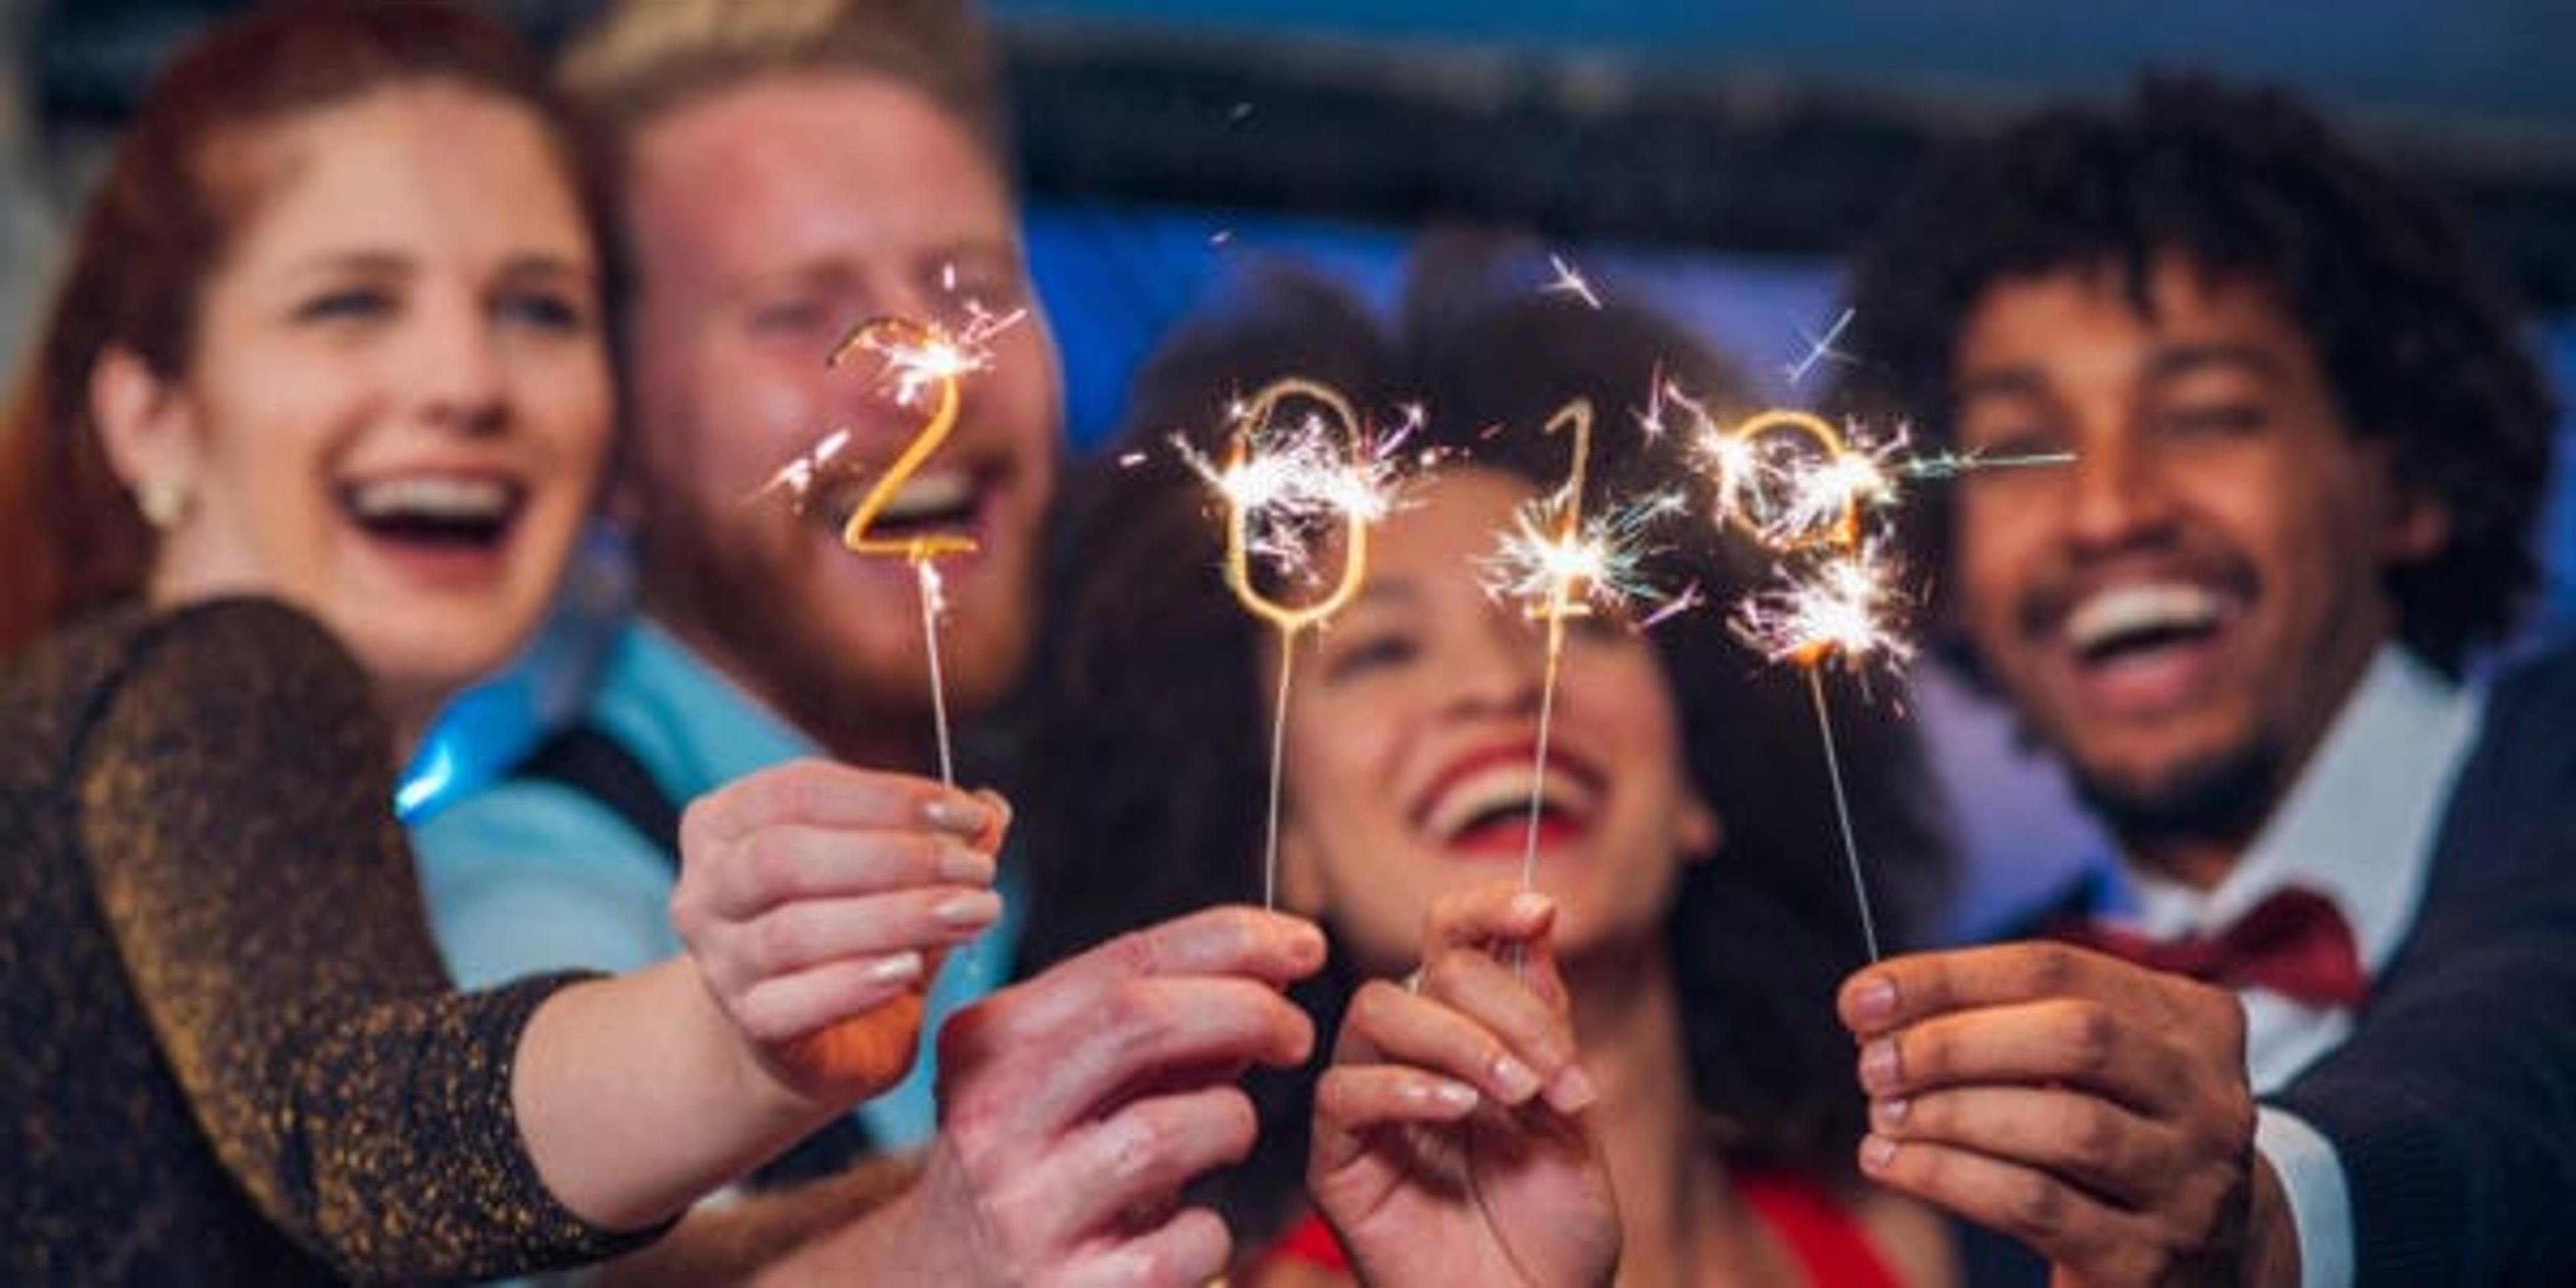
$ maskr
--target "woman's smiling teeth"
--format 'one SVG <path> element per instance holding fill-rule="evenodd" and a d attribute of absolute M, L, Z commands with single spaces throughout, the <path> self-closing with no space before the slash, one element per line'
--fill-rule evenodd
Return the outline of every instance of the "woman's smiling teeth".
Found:
<path fill-rule="evenodd" d="M 424 473 L 382 477 L 345 485 L 340 489 L 343 506 L 352 519 L 374 534 L 399 540 L 485 546 L 499 541 L 525 500 L 527 490 L 523 484 L 492 476 Z"/>
<path fill-rule="evenodd" d="M 1435 795 L 1422 817 L 1422 830 L 1443 845 L 1470 840 L 1495 827 L 1507 825 L 1515 829 L 1526 827 L 1534 783 L 1539 789 L 1542 812 L 1576 825 L 1587 818 L 1597 803 L 1597 793 L 1574 775 L 1552 765 L 1543 780 L 1534 773 L 1534 766 L 1525 759 L 1517 763 L 1494 763 L 1453 778 Z"/>

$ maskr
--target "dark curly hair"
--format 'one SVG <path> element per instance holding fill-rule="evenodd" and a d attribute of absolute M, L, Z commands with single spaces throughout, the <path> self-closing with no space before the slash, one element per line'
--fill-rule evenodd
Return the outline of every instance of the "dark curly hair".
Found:
<path fill-rule="evenodd" d="M 1249 308 L 1186 328 L 1141 373 L 1121 440 L 1076 473 L 1059 508 L 1038 659 L 1022 709 L 1022 836 L 1034 876 L 1024 966 L 1036 968 L 1125 930 L 1216 903 L 1257 901 L 1267 748 L 1263 633 L 1220 584 L 1221 530 L 1200 483 L 1165 441 L 1177 429 L 1204 449 L 1215 446 L 1226 401 L 1290 371 L 1328 381 L 1381 414 L 1418 397 L 1429 415 L 1417 441 L 1555 487 L 1566 467 L 1563 442 L 1535 432 L 1570 397 L 1589 396 L 1603 416 L 1590 478 L 1600 496 L 1675 477 L 1674 447 L 1622 429 L 1659 371 L 1722 402 L 1737 383 L 1692 336 L 1657 315 L 1616 303 L 1597 312 L 1563 296 L 1497 289 L 1497 249 L 1461 234 L 1427 243 L 1392 331 L 1346 294 L 1310 276 L 1268 280 Z M 1864 959 L 1805 684 L 1738 647 L 1712 610 L 1662 623 L 1651 635 L 1675 695 L 1692 780 L 1724 821 L 1723 854 L 1686 870 L 1667 926 L 1697 1095 L 1730 1161 L 1793 1167 L 1839 1184 L 1864 1123 L 1831 999 L 1839 980 Z M 1947 868 L 1944 831 L 1912 730 L 1888 708 L 1840 693 L 1834 707 L 1875 896 L 1898 941 L 1938 896 Z M 1263 1126 L 1254 1157 L 1214 1183 L 1212 1197 L 1254 1245 L 1298 1210 L 1315 1068 L 1251 1083 Z M 1707 534 L 1656 571 L 1669 586 L 1695 580 L 1721 604 L 1759 571 L 1746 554 Z M 1342 955 L 1299 996 L 1329 1035 L 1359 980 Z"/>
<path fill-rule="evenodd" d="M 1932 161 L 1899 200 L 1852 272 L 1850 350 L 1862 360 L 1843 377 L 1835 400 L 1845 412 L 1886 421 L 1910 416 L 1918 439 L 1951 443 L 1951 368 L 1965 317 L 1998 282 L 2073 271 L 2115 270 L 2144 314 L 2152 263 L 2176 255 L 2215 278 L 2262 288 L 2310 339 L 2350 432 L 2391 441 L 2398 473 L 2447 507 L 2451 539 L 2434 559 L 2388 570 L 2403 641 L 2430 663 L 2456 674 L 2470 653 L 2505 634 L 2539 573 L 2531 538 L 2550 472 L 2553 411 L 2545 378 L 2524 346 L 2502 289 L 2446 209 L 2338 140 L 2317 116 L 2280 91 L 2230 87 L 2200 75 L 2145 78 L 2125 107 L 2051 109 L 1992 139 L 1960 146 Z M 1909 539 L 1929 570 L 1947 566 L 1949 527 L 1943 488 L 1913 498 Z"/>

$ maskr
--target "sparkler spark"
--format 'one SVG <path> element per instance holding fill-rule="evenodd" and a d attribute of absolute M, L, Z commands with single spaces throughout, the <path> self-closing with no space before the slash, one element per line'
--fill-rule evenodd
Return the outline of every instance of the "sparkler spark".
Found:
<path fill-rule="evenodd" d="M 1810 346 L 1808 352 L 1798 360 L 1785 366 L 1784 371 L 1792 385 L 1799 384 L 1818 362 L 1828 360 L 1849 363 L 1852 359 L 1851 355 L 1835 348 L 1835 344 L 1854 319 L 1855 310 L 1845 307 L 1821 337 L 1809 335 L 1802 330 L 1800 335 Z"/>
<path fill-rule="evenodd" d="M 1546 623 L 1545 660 L 1522 869 L 1523 888 L 1534 884 L 1555 698 L 1562 660 L 1566 618 L 1590 615 L 1596 607 L 1615 610 L 1652 593 L 1639 571 L 1647 553 L 1642 540 L 1652 522 L 1680 511 L 1686 503 L 1678 491 L 1660 493 L 1588 518 L 1582 513 L 1594 415 L 1590 401 L 1579 398 L 1559 410 L 1546 424 L 1548 434 L 1570 427 L 1574 440 L 1568 479 L 1561 488 L 1517 507 L 1511 527 L 1499 535 L 1497 550 L 1478 563 L 1487 594 L 1522 601 L 1529 617 Z"/>
<path fill-rule="evenodd" d="M 1945 450 L 1926 457 L 1908 459 L 1895 463 L 1896 472 L 1909 479 L 1930 480 L 1949 480 L 1980 470 L 2025 468 L 2071 464 L 2077 459 L 2074 452 L 2059 452 L 1989 455 L 1974 451 L 1962 452 Z"/>
<path fill-rule="evenodd" d="M 1392 508 L 1395 455 L 1418 421 L 1410 418 L 1394 433 L 1376 439 L 1338 389 L 1293 375 L 1274 382 L 1228 411 L 1229 445 L 1221 466 L 1175 435 L 1175 448 L 1222 502 L 1226 512 L 1225 583 L 1247 610 L 1279 632 L 1278 671 L 1273 714 L 1263 872 L 1265 907 L 1275 907 L 1284 731 L 1299 633 L 1328 619 L 1355 595 L 1366 575 L 1369 530 Z M 1255 560 L 1293 583 L 1317 584 L 1312 536 L 1335 527 L 1342 531 L 1340 577 L 1301 605 L 1282 602 L 1256 583 Z M 1319 408 L 1282 426 L 1277 413 L 1293 399 Z"/>
<path fill-rule="evenodd" d="M 1597 312 L 1603 307 L 1602 302 L 1589 281 L 1561 255 L 1551 254 L 1549 260 L 1556 277 L 1541 289 L 1548 292 L 1570 294 Z"/>
<path fill-rule="evenodd" d="M 755 501 L 783 492 L 791 505 L 801 508 L 814 490 L 819 474 L 849 443 L 852 433 L 846 428 L 832 430 L 812 448 L 785 464 L 745 500 Z"/>
<path fill-rule="evenodd" d="M 1875 659 L 1897 666 L 1911 659 L 1914 649 L 1894 619 L 1902 598 L 1895 589 L 1896 568 L 1879 541 L 1871 540 L 1855 548 L 1824 555 L 1802 570 L 1783 573 L 1777 585 L 1746 597 L 1729 620 L 1736 636 L 1770 661 L 1788 663 L 1813 670 L 1835 661 L 1855 671 Z"/>

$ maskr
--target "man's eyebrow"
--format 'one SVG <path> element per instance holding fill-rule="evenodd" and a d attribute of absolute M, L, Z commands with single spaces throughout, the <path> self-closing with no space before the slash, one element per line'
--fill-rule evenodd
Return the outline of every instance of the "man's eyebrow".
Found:
<path fill-rule="evenodd" d="M 2279 369 L 2278 357 L 2270 350 L 2261 346 L 2238 342 L 2207 342 L 2175 345 L 2159 349 L 2149 362 L 2146 374 L 2148 380 L 2158 382 L 2178 379 L 2212 369 L 2238 369 L 2257 375 L 2271 375 Z"/>

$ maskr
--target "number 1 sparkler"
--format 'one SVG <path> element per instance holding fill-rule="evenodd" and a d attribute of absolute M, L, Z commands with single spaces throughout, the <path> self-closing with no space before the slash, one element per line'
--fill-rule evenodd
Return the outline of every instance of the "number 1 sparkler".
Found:
<path fill-rule="evenodd" d="M 1483 563 L 1488 593 L 1523 600 L 1529 618 L 1545 622 L 1546 636 L 1540 707 L 1522 867 L 1523 889 L 1534 886 L 1552 727 L 1568 619 L 1590 616 L 1597 606 L 1616 608 L 1650 593 L 1639 573 L 1643 534 L 1653 521 L 1678 511 L 1684 503 L 1678 492 L 1660 493 L 1616 507 L 1588 520 L 1583 508 L 1595 412 L 1589 399 L 1578 399 L 1560 408 L 1545 426 L 1549 434 L 1571 427 L 1574 448 L 1567 481 L 1561 489 L 1527 502 L 1515 513 L 1513 527 L 1502 534 L 1499 549 Z"/>

